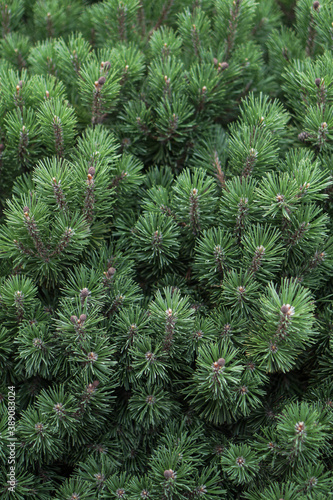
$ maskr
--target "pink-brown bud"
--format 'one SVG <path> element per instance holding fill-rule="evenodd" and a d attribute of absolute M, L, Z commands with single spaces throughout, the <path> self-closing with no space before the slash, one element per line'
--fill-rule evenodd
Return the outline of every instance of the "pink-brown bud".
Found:
<path fill-rule="evenodd" d="M 174 471 L 171 469 L 164 471 L 164 475 L 165 479 L 174 479 Z"/>
<path fill-rule="evenodd" d="M 85 298 L 89 296 L 89 290 L 87 288 L 83 288 L 80 292 L 80 296 L 81 298 Z"/>
<path fill-rule="evenodd" d="M 283 315 L 287 314 L 290 308 L 291 307 L 287 304 L 283 304 L 285 305 L 282 305 L 280 310 L 282 314 L 285 314 Z"/>
<path fill-rule="evenodd" d="M 108 268 L 107 275 L 110 277 L 114 275 L 116 271 L 117 270 L 113 267 L 109 267 L 111 268 Z"/>
<path fill-rule="evenodd" d="M 223 63 L 219 63 L 219 68 L 223 71 L 229 67 L 229 64 L 226 62 L 221 62 Z"/>

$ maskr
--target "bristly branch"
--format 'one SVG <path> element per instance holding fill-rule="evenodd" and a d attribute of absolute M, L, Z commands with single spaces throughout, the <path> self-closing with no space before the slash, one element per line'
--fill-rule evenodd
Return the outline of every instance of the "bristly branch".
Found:
<path fill-rule="evenodd" d="M 223 170 L 222 172 L 221 162 L 220 162 L 218 154 L 216 150 L 214 150 L 214 157 L 213 166 L 215 167 L 216 171 L 216 177 L 218 180 L 222 189 L 225 189 L 226 187 L 225 180 L 225 176 Z"/>
<path fill-rule="evenodd" d="M 193 234 L 196 235 L 200 232 L 200 226 L 199 205 L 199 196 L 198 191 L 195 187 L 191 192 L 189 201 L 190 207 L 190 224 Z"/>
<path fill-rule="evenodd" d="M 38 254 L 43 260 L 47 260 L 46 250 L 43 243 L 41 238 L 39 228 L 38 230 L 37 224 L 34 218 L 34 216 L 30 216 L 29 207 L 23 207 L 24 215 L 24 222 L 27 228 L 28 232 L 32 239 L 36 250 Z"/>
<path fill-rule="evenodd" d="M 240 7 L 242 0 L 234 0 L 232 8 L 231 6 L 230 13 L 231 17 L 229 21 L 229 29 L 227 39 L 227 45 L 225 57 L 225 61 L 227 61 L 234 47 L 235 37 L 237 28 L 239 11 L 240 11 Z"/>
<path fill-rule="evenodd" d="M 148 35 L 148 39 L 150 39 L 150 38 L 155 31 L 159 29 L 161 25 L 165 22 L 168 16 L 170 10 L 174 2 L 174 0 L 167 0 L 167 1 L 163 6 L 160 17 L 155 25 L 151 30 Z"/>
<path fill-rule="evenodd" d="M 61 187 L 61 180 L 57 181 L 55 177 L 53 177 L 52 181 L 52 185 L 54 193 L 55 198 L 58 206 L 61 211 L 62 209 L 65 213 L 68 209 L 68 206 L 66 200 L 65 195 Z"/>
<path fill-rule="evenodd" d="M 64 140 L 62 127 L 60 118 L 56 116 L 54 116 L 53 122 L 53 126 L 55 142 L 55 148 L 56 154 L 60 157 L 62 157 L 64 153 Z"/>
<path fill-rule="evenodd" d="M 93 213 L 95 202 L 95 180 L 94 182 L 95 168 L 89 166 L 87 179 L 86 184 L 86 190 L 84 204 L 83 213 L 85 218 L 90 225 L 93 220 Z"/>
<path fill-rule="evenodd" d="M 52 253 L 49 254 L 49 258 L 51 258 L 57 255 L 60 255 L 63 251 L 68 245 L 73 235 L 73 231 L 70 227 L 65 230 L 59 242 L 55 248 Z"/>

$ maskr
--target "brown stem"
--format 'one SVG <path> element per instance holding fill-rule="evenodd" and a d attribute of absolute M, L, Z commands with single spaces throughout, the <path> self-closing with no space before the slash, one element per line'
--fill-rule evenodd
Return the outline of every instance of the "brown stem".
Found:
<path fill-rule="evenodd" d="M 8 7 L 8 5 L 2 5 L 1 10 L 2 22 L 1 20 L 2 30 L 2 35 L 4 39 L 6 37 L 4 36 L 10 33 L 10 10 Z"/>
<path fill-rule="evenodd" d="M 74 231 L 70 228 L 67 228 L 61 238 L 61 239 L 58 244 L 54 250 L 49 256 L 50 258 L 56 255 L 59 255 L 68 245 L 72 236 L 73 232 Z"/>
<path fill-rule="evenodd" d="M 138 24 L 140 25 L 141 29 L 141 34 L 142 38 L 144 38 L 146 31 L 145 14 L 144 10 L 143 1 L 141 0 L 139 0 L 139 4 L 138 15 L 137 14 L 138 20 Z"/>
<path fill-rule="evenodd" d="M 163 22 L 165 22 L 169 13 L 170 10 L 174 2 L 174 0 L 167 0 L 162 9 L 161 14 L 157 22 L 148 35 L 148 41 L 154 32 L 155 31 L 159 29 Z"/>
<path fill-rule="evenodd" d="M 200 231 L 199 214 L 199 198 L 198 191 L 195 187 L 191 192 L 190 197 L 190 225 L 194 235 L 196 236 Z"/>
<path fill-rule="evenodd" d="M 236 0 L 233 2 L 233 6 L 230 11 L 231 17 L 230 21 L 229 22 L 229 30 L 227 38 L 227 47 L 226 51 L 225 60 L 227 60 L 230 55 L 232 50 L 234 46 L 236 31 L 237 29 L 238 19 L 237 19 L 239 14 L 240 6 L 242 0 Z"/>
<path fill-rule="evenodd" d="M 64 144 L 63 133 L 60 118 L 56 116 L 54 116 L 53 123 L 54 134 L 55 142 L 55 146 L 56 154 L 60 157 L 62 157 L 64 153 Z"/>

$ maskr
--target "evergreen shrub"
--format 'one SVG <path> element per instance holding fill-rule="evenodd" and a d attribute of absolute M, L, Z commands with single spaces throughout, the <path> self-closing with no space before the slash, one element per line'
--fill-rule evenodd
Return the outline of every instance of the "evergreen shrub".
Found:
<path fill-rule="evenodd" d="M 333 426 L 333 0 L 0 0 L 0 497 L 4 500 L 187 500 L 319 500 L 333 498 Z"/>

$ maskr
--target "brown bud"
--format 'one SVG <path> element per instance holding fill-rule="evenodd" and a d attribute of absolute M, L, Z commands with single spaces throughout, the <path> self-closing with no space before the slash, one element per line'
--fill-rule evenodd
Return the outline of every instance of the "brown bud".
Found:
<path fill-rule="evenodd" d="M 317 11 L 319 9 L 320 5 L 319 1 L 315 1 L 314 3 L 313 1 L 313 9 Z"/>
<path fill-rule="evenodd" d="M 103 86 L 106 80 L 106 78 L 104 77 L 100 77 L 98 80 L 98 84 L 101 86 Z"/>
<path fill-rule="evenodd" d="M 19 87 L 22 88 L 24 82 L 21 80 L 18 82 Z"/>
<path fill-rule="evenodd" d="M 97 361 L 98 357 L 98 354 L 93 352 L 89 352 L 87 356 L 89 361 L 93 362 Z"/>
<path fill-rule="evenodd" d="M 79 320 L 80 318 L 80 322 L 85 322 L 87 318 L 86 314 L 81 314 Z"/>
<path fill-rule="evenodd" d="M 284 304 L 282 305 L 280 310 L 283 315 L 286 316 L 293 316 L 295 312 L 295 308 L 293 307 L 289 304 Z"/>
<path fill-rule="evenodd" d="M 321 78 L 316 78 L 315 81 L 316 87 L 317 85 L 318 89 L 321 83 Z"/>
<path fill-rule="evenodd" d="M 24 206 L 23 208 L 23 212 L 26 212 L 24 213 L 29 212 L 29 207 L 28 206 Z"/>
<path fill-rule="evenodd" d="M 230 65 L 226 62 L 221 62 L 223 63 L 219 63 L 219 67 L 222 71 L 228 68 L 229 66 Z"/>
<path fill-rule="evenodd" d="M 90 382 L 86 388 L 86 390 L 88 394 L 92 394 L 95 391 L 96 387 L 92 384 Z"/>
<path fill-rule="evenodd" d="M 113 267 L 110 267 L 107 272 L 107 275 L 110 277 L 114 275 L 116 271 L 117 270 Z"/>
<path fill-rule="evenodd" d="M 124 148 L 128 148 L 131 144 L 131 140 L 128 138 L 124 138 L 122 141 L 122 147 Z"/>
<path fill-rule="evenodd" d="M 91 174 L 89 175 L 94 176 L 95 172 L 95 168 L 94 167 L 90 167 L 88 170 L 88 174 Z"/>
<path fill-rule="evenodd" d="M 171 469 L 164 471 L 164 475 L 165 479 L 174 479 L 174 471 Z"/>
<path fill-rule="evenodd" d="M 107 71 L 111 68 L 111 63 L 109 61 L 105 61 L 107 62 L 104 62 L 103 69 Z"/>
<path fill-rule="evenodd" d="M 89 296 L 89 290 L 87 288 L 83 288 L 80 293 L 80 298 L 85 298 Z"/>
<path fill-rule="evenodd" d="M 219 63 L 218 62 L 217 58 L 213 58 L 213 62 L 215 66 Z"/>
<path fill-rule="evenodd" d="M 304 433 L 305 429 L 305 425 L 304 422 L 298 422 L 297 424 L 296 422 L 295 429 L 296 433 L 300 434 Z"/>
<path fill-rule="evenodd" d="M 79 321 L 78 320 L 77 316 L 73 315 L 70 317 L 70 321 L 74 324 L 75 324 Z"/>
<path fill-rule="evenodd" d="M 288 304 L 284 304 L 282 305 L 280 310 L 283 315 L 287 315 L 289 312 L 291 308 L 292 307 Z"/>
<path fill-rule="evenodd" d="M 298 136 L 298 140 L 302 142 L 304 142 L 308 139 L 309 135 L 307 132 L 301 132 Z"/>
<path fill-rule="evenodd" d="M 220 367 L 223 367 L 225 364 L 225 359 L 223 358 L 219 358 L 217 362 Z"/>

